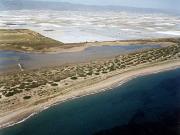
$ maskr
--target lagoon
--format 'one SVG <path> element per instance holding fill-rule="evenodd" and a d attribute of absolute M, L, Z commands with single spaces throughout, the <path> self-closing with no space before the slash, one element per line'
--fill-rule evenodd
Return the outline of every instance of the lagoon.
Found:
<path fill-rule="evenodd" d="M 162 46 L 157 44 L 158 45 L 131 45 L 117 46 L 119 45 L 110 46 L 106 45 L 102 46 L 95 46 L 89 47 L 82 51 L 74 52 L 68 52 L 52 54 L 44 53 L 30 53 L 11 51 L 4 51 L 0 50 L 0 72 L 19 70 L 18 67 L 18 63 L 21 63 L 25 69 L 34 69 L 43 67 L 56 66 L 67 64 L 72 64 L 76 63 L 87 62 L 99 59 L 104 59 L 132 52 L 138 51 L 144 49 L 159 48 Z"/>

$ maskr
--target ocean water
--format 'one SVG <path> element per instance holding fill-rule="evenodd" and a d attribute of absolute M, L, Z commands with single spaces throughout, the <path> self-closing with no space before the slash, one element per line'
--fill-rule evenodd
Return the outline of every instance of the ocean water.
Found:
<path fill-rule="evenodd" d="M 97 135 L 103 135 L 118 134 L 127 135 L 131 134 L 136 135 L 163 135 L 178 135 L 178 117 L 180 110 L 180 69 L 175 69 L 177 70 L 168 71 L 156 74 L 149 75 L 137 78 L 130 81 L 125 84 L 111 90 L 93 95 L 88 96 L 76 99 L 57 105 L 46 110 L 36 115 L 24 122 L 15 126 L 0 130 L 0 135 Z"/>

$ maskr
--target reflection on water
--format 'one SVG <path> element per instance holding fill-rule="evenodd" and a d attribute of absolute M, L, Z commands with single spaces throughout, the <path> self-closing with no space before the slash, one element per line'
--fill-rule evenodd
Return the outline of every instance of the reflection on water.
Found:
<path fill-rule="evenodd" d="M 0 71 L 18 69 L 18 68 L 17 64 L 20 63 L 27 69 L 38 68 L 48 66 L 59 65 L 72 63 L 81 62 L 91 61 L 92 60 L 106 58 L 122 54 L 135 51 L 142 49 L 153 48 L 158 48 L 161 46 L 159 45 L 130 45 L 128 46 L 109 46 L 91 47 L 87 48 L 83 51 L 77 52 L 59 53 L 57 54 L 29 53 L 24 53 L 12 51 L 0 51 Z"/>
<path fill-rule="evenodd" d="M 29 56 L 23 53 L 21 53 L 13 51 L 0 51 L 0 71 L 3 70 L 1 71 L 6 70 L 11 70 L 18 69 L 18 66 L 17 65 L 20 61 L 29 60 Z"/>

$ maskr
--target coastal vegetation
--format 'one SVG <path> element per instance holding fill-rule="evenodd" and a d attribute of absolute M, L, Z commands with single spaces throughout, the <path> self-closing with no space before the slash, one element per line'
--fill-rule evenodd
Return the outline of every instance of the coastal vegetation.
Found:
<path fill-rule="evenodd" d="M 31 96 L 26 96 L 22 98 L 26 100 L 31 98 Z"/>
<path fill-rule="evenodd" d="M 39 70 L 27 71 L 21 72 L 2 75 L 0 77 L 0 95 L 2 95 L 3 99 L 8 99 L 4 97 L 10 97 L 24 92 L 33 94 L 37 95 L 39 94 L 43 96 L 44 95 L 39 93 L 46 93 L 47 95 L 51 94 L 55 94 L 54 93 L 53 91 L 49 91 L 44 89 L 43 91 L 39 90 L 32 92 L 35 88 L 39 88 L 40 87 L 42 88 L 48 86 L 59 86 L 57 85 L 63 86 L 63 81 L 68 80 L 70 81 L 73 80 L 86 79 L 89 77 L 99 76 L 107 74 L 111 72 L 125 69 L 133 67 L 136 67 L 137 65 L 157 62 L 168 61 L 166 60 L 176 59 L 180 58 L 180 50 L 179 39 L 177 45 L 174 45 L 162 48 L 154 49 L 149 49 L 144 51 L 136 52 L 118 56 L 114 58 L 105 60 L 98 61 L 94 61 L 89 63 L 74 65 L 56 67 L 50 68 L 46 68 Z M 0 102 L 2 103 L 3 101 L 2 99 Z"/>
<path fill-rule="evenodd" d="M 79 63 L 75 64 L 58 66 L 54 67 L 47 67 L 39 69 L 19 71 L 19 72 L 4 73 L 0 75 L 0 116 L 4 116 L 5 112 L 8 112 L 28 105 L 33 106 L 43 103 L 48 102 L 48 100 L 52 99 L 59 96 L 62 96 L 69 92 L 75 91 L 84 87 L 91 86 L 97 83 L 112 77 L 118 74 L 121 74 L 129 70 L 141 68 L 164 62 L 179 61 L 180 59 L 180 39 L 174 39 L 173 44 L 171 45 L 159 48 L 149 49 L 133 52 L 121 55 L 111 58 L 109 58 L 93 61 L 86 63 Z"/>

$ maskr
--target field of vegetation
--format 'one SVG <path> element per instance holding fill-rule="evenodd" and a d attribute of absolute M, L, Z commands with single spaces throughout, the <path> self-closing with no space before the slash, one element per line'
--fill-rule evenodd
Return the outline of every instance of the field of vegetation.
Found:
<path fill-rule="evenodd" d="M 57 41 L 43 36 L 38 33 L 34 32 L 30 30 L 24 29 L 0 29 L 0 49 L 3 50 L 11 50 L 28 51 L 44 51 L 42 50 L 54 47 L 59 47 L 63 46 L 63 43 Z"/>

